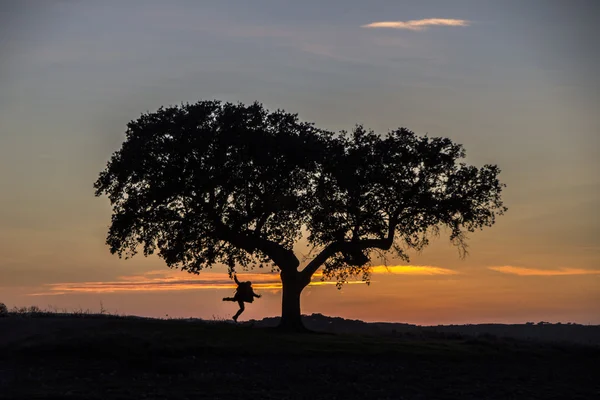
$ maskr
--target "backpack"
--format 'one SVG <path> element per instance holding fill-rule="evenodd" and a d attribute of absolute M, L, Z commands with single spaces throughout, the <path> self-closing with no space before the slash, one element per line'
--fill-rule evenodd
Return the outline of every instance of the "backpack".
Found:
<path fill-rule="evenodd" d="M 236 290 L 236 297 L 245 302 L 252 303 L 254 299 L 252 285 L 251 287 L 251 282 L 247 281 L 245 282 L 241 282 Z"/>

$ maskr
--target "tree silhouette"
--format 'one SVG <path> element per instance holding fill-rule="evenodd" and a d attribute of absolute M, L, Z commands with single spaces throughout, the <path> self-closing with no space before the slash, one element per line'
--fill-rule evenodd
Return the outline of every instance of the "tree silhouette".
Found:
<path fill-rule="evenodd" d="M 352 132 L 331 133 L 299 120 L 297 116 L 283 111 L 269 112 L 258 102 L 250 105 L 203 101 L 197 103 L 159 109 L 130 122 L 121 149 L 115 152 L 95 183 L 96 196 L 107 194 L 113 207 L 112 222 L 106 239 L 112 253 L 130 258 L 141 246 L 145 255 L 156 253 L 169 265 L 194 273 L 217 264 L 226 264 L 231 274 L 238 265 L 244 269 L 267 265 L 279 270 L 283 286 L 281 328 L 301 330 L 300 295 L 318 269 L 323 268 L 323 277 L 336 279 L 341 286 L 350 276 L 360 275 L 368 283 L 370 261 L 374 256 L 390 251 L 408 262 L 407 250 L 425 248 L 432 234 L 447 226 L 452 241 L 465 255 L 466 233 L 492 225 L 505 210 L 500 196 L 503 186 L 498 179 L 499 169 L 492 164 L 477 168 L 458 161 L 465 156 L 462 146 L 446 138 L 421 137 L 403 128 L 390 132 L 384 138 L 357 125 Z M 292 247 L 304 233 L 315 254 L 303 269 Z"/>

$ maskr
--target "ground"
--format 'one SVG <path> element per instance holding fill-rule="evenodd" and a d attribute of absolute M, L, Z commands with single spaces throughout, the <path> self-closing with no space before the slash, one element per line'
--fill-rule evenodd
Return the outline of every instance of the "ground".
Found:
<path fill-rule="evenodd" d="M 361 399 L 583 399 L 600 398 L 599 347 L 590 346 L 541 343 L 491 338 L 478 339 L 453 336 L 432 338 L 401 335 L 373 336 L 318 334 L 283 334 L 273 330 L 229 323 L 176 320 L 152 320 L 106 316 L 97 318 L 47 316 L 43 317 L 11 316 L 0 319 L 0 399 L 48 399 L 67 398 L 112 399 Z"/>

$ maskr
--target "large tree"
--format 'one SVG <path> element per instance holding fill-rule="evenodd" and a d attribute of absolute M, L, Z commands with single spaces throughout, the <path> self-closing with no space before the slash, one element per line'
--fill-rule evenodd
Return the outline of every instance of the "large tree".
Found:
<path fill-rule="evenodd" d="M 423 137 L 403 128 L 392 131 L 383 137 L 358 125 L 350 132 L 331 133 L 299 120 L 297 115 L 280 111 L 270 112 L 257 102 L 250 105 L 203 101 L 197 103 L 159 109 L 130 122 L 122 148 L 115 152 L 95 183 L 96 195 L 107 194 L 114 209 L 106 243 L 113 254 L 129 257 L 142 248 L 145 255 L 156 253 L 169 265 L 194 273 L 218 264 L 228 265 L 231 274 L 237 267 L 245 268 L 267 265 L 279 269 L 283 287 L 281 328 L 301 330 L 300 295 L 318 269 L 323 268 L 323 276 L 343 283 L 351 276 L 359 275 L 368 282 L 371 258 L 391 252 L 407 262 L 409 249 L 423 249 L 432 235 L 446 227 L 451 240 L 464 254 L 466 234 L 490 225 L 506 210 L 501 199 L 502 185 L 498 179 L 499 170 L 494 164 L 476 168 L 460 161 L 465 155 L 463 147 L 446 138 Z M 303 268 L 292 247 L 304 234 L 315 256 Z"/>

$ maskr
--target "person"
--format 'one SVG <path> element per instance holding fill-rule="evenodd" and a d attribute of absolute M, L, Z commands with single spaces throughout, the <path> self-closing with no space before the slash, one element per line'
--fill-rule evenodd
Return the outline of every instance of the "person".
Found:
<path fill-rule="evenodd" d="M 233 317 L 233 320 L 237 322 L 238 317 L 243 313 L 245 309 L 244 302 L 252 303 L 254 301 L 254 297 L 259 298 L 262 296 L 257 294 L 253 291 L 252 285 L 250 281 L 241 282 L 238 280 L 236 275 L 234 275 L 234 280 L 237 285 L 236 291 L 233 297 L 227 297 L 223 298 L 223 301 L 227 301 L 238 302 L 240 308 L 237 312 Z"/>

